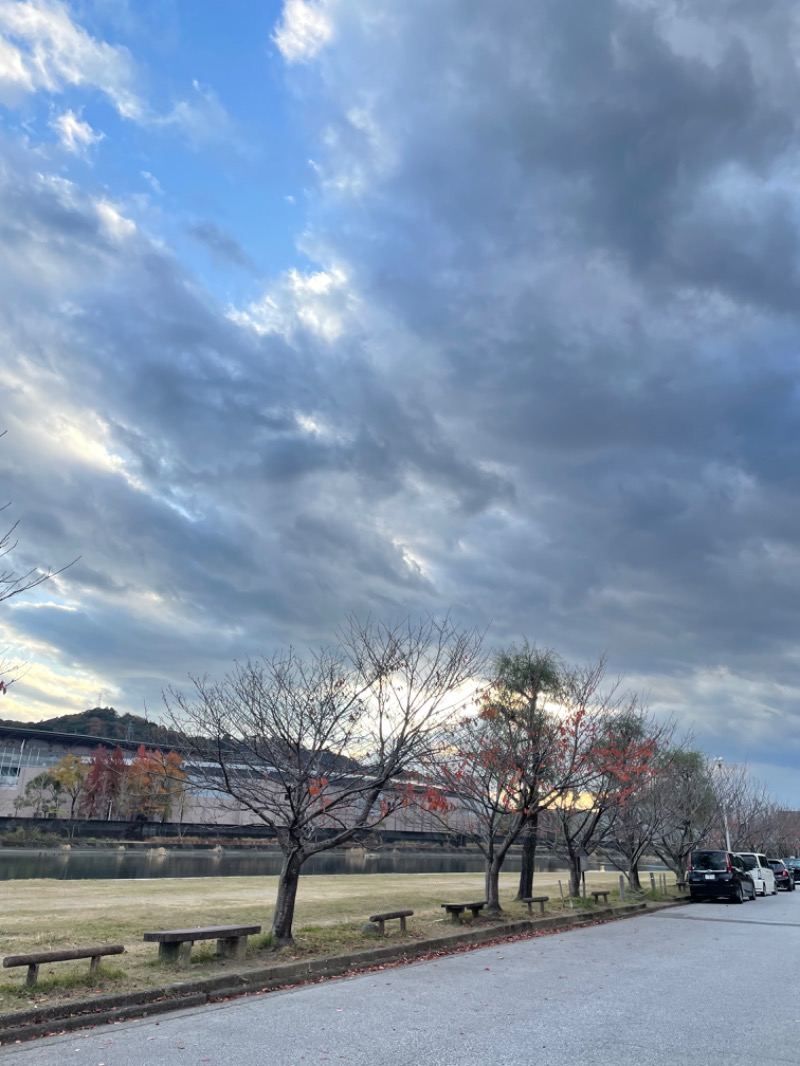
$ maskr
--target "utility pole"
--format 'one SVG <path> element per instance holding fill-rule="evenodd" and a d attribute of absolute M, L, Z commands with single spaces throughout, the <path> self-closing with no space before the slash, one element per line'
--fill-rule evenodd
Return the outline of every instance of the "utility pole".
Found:
<path fill-rule="evenodd" d="M 726 850 L 730 852 L 731 848 L 726 805 L 724 794 L 721 797 L 721 807 L 723 818 L 726 846 Z M 720 778 L 722 777 L 722 773 L 724 762 L 722 757 L 715 758 L 715 764 L 719 772 Z"/>

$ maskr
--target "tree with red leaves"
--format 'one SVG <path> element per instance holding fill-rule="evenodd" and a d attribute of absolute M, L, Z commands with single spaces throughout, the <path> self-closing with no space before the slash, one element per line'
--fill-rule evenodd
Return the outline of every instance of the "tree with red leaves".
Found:
<path fill-rule="evenodd" d="M 122 802 L 124 796 L 128 768 L 122 750 L 118 747 L 110 751 L 104 747 L 100 747 L 91 762 L 88 774 L 85 780 L 81 801 L 81 812 L 85 817 L 111 820 L 113 815 L 126 817 L 127 813 Z"/>
<path fill-rule="evenodd" d="M 175 809 L 180 807 L 184 793 L 185 773 L 182 767 L 182 757 L 173 751 L 166 752 L 147 749 L 144 745 L 140 745 L 134 758 L 128 766 L 125 778 L 125 794 L 128 817 L 142 817 L 148 820 L 168 821 Z"/>
<path fill-rule="evenodd" d="M 444 736 L 442 747 L 430 764 L 431 776 L 446 794 L 451 795 L 461 818 L 467 812 L 467 828 L 485 858 L 487 914 L 500 914 L 499 876 L 511 846 L 536 825 L 540 813 L 553 805 L 575 784 L 579 751 L 572 749 L 569 716 L 565 718 L 544 703 L 545 697 L 559 698 L 569 671 L 552 651 L 540 652 L 526 644 L 521 651 L 513 649 L 496 657 L 494 680 L 477 700 L 477 712 L 463 716 Z"/>
<path fill-rule="evenodd" d="M 641 793 L 658 771 L 658 755 L 662 745 L 666 745 L 671 727 L 658 725 L 641 705 L 636 693 L 622 691 L 618 682 L 603 690 L 605 660 L 571 674 L 565 705 L 568 713 L 564 720 L 570 770 L 573 774 L 573 784 L 553 806 L 552 819 L 555 825 L 554 849 L 566 859 L 569 870 L 569 892 L 579 898 L 585 860 L 608 838 L 617 818 Z"/>

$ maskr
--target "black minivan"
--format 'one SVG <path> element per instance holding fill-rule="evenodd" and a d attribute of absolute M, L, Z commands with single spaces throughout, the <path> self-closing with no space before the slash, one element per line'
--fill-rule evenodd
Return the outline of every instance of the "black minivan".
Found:
<path fill-rule="evenodd" d="M 756 899 L 755 883 L 739 857 L 729 852 L 721 850 L 698 850 L 691 852 L 687 876 L 690 897 L 692 901 L 713 898 L 726 898 L 742 904 L 747 899 Z"/>

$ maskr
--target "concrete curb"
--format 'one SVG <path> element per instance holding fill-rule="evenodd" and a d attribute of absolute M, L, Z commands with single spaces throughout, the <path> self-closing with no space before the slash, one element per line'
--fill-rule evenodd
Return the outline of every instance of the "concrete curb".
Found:
<path fill-rule="evenodd" d="M 429 955 L 454 953 L 495 942 L 633 916 L 649 910 L 644 902 L 613 908 L 609 907 L 544 918 L 512 921 L 449 933 L 423 940 L 376 947 L 333 957 L 278 964 L 176 983 L 145 991 L 106 996 L 0 1015 L 0 1047 L 38 1037 L 189 1008 L 231 997 L 268 991 L 366 971 L 377 965 L 409 962 Z"/>

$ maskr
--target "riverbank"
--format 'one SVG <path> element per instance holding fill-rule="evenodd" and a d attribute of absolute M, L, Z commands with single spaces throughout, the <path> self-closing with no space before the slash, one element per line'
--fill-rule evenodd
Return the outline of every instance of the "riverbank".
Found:
<path fill-rule="evenodd" d="M 142 942 L 144 931 L 224 924 L 259 924 L 268 932 L 278 879 L 246 877 L 131 881 L 9 881 L 0 883 L 0 954 L 5 955 L 106 943 L 124 943 L 125 953 L 106 962 L 98 978 L 89 979 L 87 961 L 41 966 L 39 986 L 33 991 L 24 989 L 24 970 L 5 970 L 0 988 L 0 1013 L 14 1013 L 45 1005 L 63 1005 L 90 997 L 132 994 L 162 987 L 166 981 L 224 978 L 243 964 L 213 957 L 213 944 L 198 944 L 189 973 L 159 964 L 155 945 Z M 388 927 L 382 946 L 413 945 L 454 929 L 443 917 L 440 904 L 462 898 L 481 898 L 484 879 L 478 874 L 387 875 L 318 876 L 302 878 L 296 912 L 294 948 L 274 953 L 266 936 L 251 938 L 247 962 L 248 967 L 311 961 L 359 951 L 374 943 L 360 931 L 370 913 L 409 908 L 415 911 L 405 934 Z M 561 906 L 557 876 L 537 875 L 535 892 L 548 895 L 547 917 L 565 917 L 571 908 Z M 501 896 L 508 920 L 527 920 L 527 907 L 512 900 L 518 878 L 511 873 L 501 876 Z M 617 875 L 596 873 L 589 878 L 589 888 L 617 888 Z M 481 928 L 487 920 L 478 920 L 473 928 Z"/>
<path fill-rule="evenodd" d="M 212 977 L 194 977 L 188 980 L 127 994 L 97 995 L 60 1004 L 45 1004 L 13 1014 L 0 1014 L 0 1046 L 45 1036 L 131 1020 L 204 1005 L 217 1001 L 331 979 L 471 950 L 585 926 L 632 917 L 646 910 L 672 906 L 673 902 L 637 902 L 577 910 L 559 915 L 520 920 L 495 920 L 448 930 L 424 940 L 397 942 L 382 940 L 372 947 L 326 957 L 296 962 L 275 961 L 265 966 L 239 964 L 234 971 Z"/>

